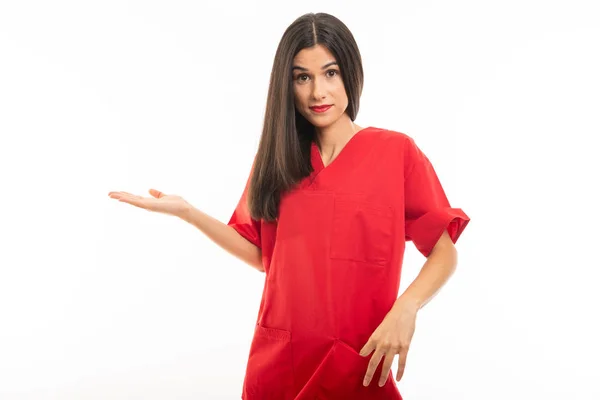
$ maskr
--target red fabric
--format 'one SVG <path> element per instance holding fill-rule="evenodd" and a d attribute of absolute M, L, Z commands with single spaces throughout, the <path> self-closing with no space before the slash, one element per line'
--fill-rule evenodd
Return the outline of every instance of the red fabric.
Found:
<path fill-rule="evenodd" d="M 261 247 L 261 231 L 260 222 L 250 217 L 248 205 L 247 203 L 248 191 L 253 168 L 253 165 L 251 171 L 249 178 L 248 178 L 242 195 L 228 223 L 228 225 L 233 227 L 245 238 L 256 246 Z"/>
<path fill-rule="evenodd" d="M 397 299 L 406 240 L 411 240 L 423 255 L 427 257 L 446 228 L 455 243 L 471 219 L 460 209 L 451 207 L 431 163 L 407 134 L 369 126 L 356 133 L 328 166 L 324 167 L 316 144 L 312 144 L 311 155 L 314 172 L 291 191 L 282 196 L 279 218 L 274 224 L 249 218 L 245 201 L 248 185 L 228 224 L 262 249 L 265 272 L 265 283 L 243 385 L 242 400 L 306 400 L 310 399 L 379 400 L 402 399 L 390 370 L 384 387 L 377 386 L 383 362 L 379 366 L 369 386 L 361 385 L 371 356 L 361 357 L 358 353 Z"/>
<path fill-rule="evenodd" d="M 433 166 L 427 156 L 421 151 L 412 138 L 407 136 L 405 148 L 405 170 L 404 187 L 405 195 L 404 199 L 405 217 L 405 240 L 412 240 L 417 249 L 427 258 L 442 233 L 446 229 L 455 244 L 470 219 L 460 208 L 451 208 L 448 200 Z"/>

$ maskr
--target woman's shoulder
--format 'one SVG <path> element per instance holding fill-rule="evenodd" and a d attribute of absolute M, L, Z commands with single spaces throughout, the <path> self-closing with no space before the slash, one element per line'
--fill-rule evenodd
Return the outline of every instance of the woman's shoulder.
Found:
<path fill-rule="evenodd" d="M 401 131 L 382 128 L 376 128 L 374 138 L 376 138 L 377 145 L 381 150 L 381 154 L 391 154 L 393 158 L 401 155 L 397 160 L 402 160 L 405 168 L 412 168 L 413 165 L 423 165 L 431 162 L 425 153 L 419 145 L 414 137 L 406 133 Z"/>
<path fill-rule="evenodd" d="M 411 142 L 414 142 L 413 138 L 408 134 L 402 131 L 379 127 L 372 126 L 371 129 L 373 139 L 379 141 L 385 141 L 386 145 L 399 146 L 404 146 L 407 144 L 411 144 Z"/>

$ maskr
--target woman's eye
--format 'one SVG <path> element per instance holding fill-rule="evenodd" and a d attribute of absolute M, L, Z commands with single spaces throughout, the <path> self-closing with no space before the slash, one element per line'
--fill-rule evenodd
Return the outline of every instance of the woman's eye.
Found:
<path fill-rule="evenodd" d="M 308 80 L 303 79 L 301 79 L 309 76 L 305 74 L 300 74 L 294 78 L 294 81 L 302 83 L 306 82 Z"/>
<path fill-rule="evenodd" d="M 310 77 L 306 74 L 301 74 L 297 76 L 296 75 L 295 81 L 302 82 L 307 82 L 309 78 Z M 339 74 L 339 71 L 335 70 L 329 70 L 325 73 L 328 74 L 328 77 L 333 77 Z"/>

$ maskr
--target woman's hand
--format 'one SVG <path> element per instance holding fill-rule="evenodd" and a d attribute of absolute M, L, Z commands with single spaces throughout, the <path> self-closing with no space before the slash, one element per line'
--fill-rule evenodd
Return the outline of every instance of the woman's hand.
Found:
<path fill-rule="evenodd" d="M 167 195 L 155 189 L 150 189 L 149 192 L 152 197 L 144 197 L 120 191 L 121 192 L 109 192 L 109 197 L 116 199 L 119 201 L 128 203 L 140 208 L 150 211 L 158 212 L 179 217 L 183 215 L 190 206 L 188 202 L 181 197 L 176 195 Z"/>
<path fill-rule="evenodd" d="M 380 387 L 384 386 L 393 362 L 395 355 L 399 354 L 398 370 L 396 376 L 396 381 L 400 380 L 404 372 L 408 350 L 415 330 L 417 312 L 418 308 L 407 303 L 397 302 L 371 336 L 366 344 L 360 351 L 361 356 L 366 356 L 374 350 L 376 351 L 371 358 L 363 383 L 364 387 L 369 385 L 377 367 L 384 356 L 385 358 L 379 382 Z"/>

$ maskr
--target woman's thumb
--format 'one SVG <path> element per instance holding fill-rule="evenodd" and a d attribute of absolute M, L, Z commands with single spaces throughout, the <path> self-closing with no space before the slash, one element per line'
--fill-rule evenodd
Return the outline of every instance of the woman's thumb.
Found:
<path fill-rule="evenodd" d="M 160 198 L 164 196 L 165 196 L 165 194 L 155 189 L 149 189 L 149 192 L 153 197 Z"/>

